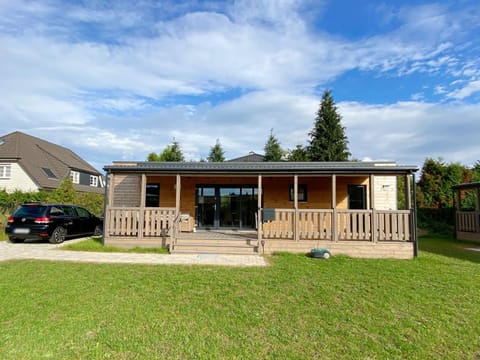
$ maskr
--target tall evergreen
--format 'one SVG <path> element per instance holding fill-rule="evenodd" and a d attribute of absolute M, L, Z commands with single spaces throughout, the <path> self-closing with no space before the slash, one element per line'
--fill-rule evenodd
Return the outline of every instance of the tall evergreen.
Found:
<path fill-rule="evenodd" d="M 308 134 L 311 138 L 307 147 L 307 154 L 310 161 L 347 161 L 349 156 L 351 155 L 348 149 L 348 140 L 345 134 L 345 128 L 341 124 L 341 115 L 339 114 L 330 90 L 326 90 L 323 95 L 320 106 L 315 119 L 314 129 Z"/>
<path fill-rule="evenodd" d="M 154 153 L 150 153 L 147 158 L 147 161 L 151 161 L 172 162 L 181 162 L 185 161 L 182 151 L 179 144 L 176 140 L 173 140 L 172 144 L 166 146 L 162 153 L 158 154 Z"/>
<path fill-rule="evenodd" d="M 211 147 L 210 153 L 207 159 L 209 163 L 210 162 L 221 162 L 225 161 L 224 153 L 225 153 L 218 139 L 217 138 L 216 143 L 213 147 Z"/>
<path fill-rule="evenodd" d="M 264 161 L 282 161 L 285 151 L 281 148 L 280 143 L 277 138 L 273 135 L 273 129 L 271 129 L 270 134 L 266 143 L 264 147 L 264 150 L 265 154 Z"/>

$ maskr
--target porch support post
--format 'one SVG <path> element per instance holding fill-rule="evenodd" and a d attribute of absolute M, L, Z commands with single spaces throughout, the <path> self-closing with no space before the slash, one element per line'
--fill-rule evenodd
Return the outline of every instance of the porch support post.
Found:
<path fill-rule="evenodd" d="M 332 217 L 332 232 L 331 237 L 332 241 L 338 241 L 337 217 L 336 204 L 337 204 L 336 193 L 336 174 L 332 174 L 331 179 L 331 206 L 333 210 Z"/>
<path fill-rule="evenodd" d="M 180 174 L 177 174 L 176 177 L 176 185 L 175 187 L 176 191 L 175 216 L 178 216 L 180 212 L 181 185 L 181 178 Z"/>
<path fill-rule="evenodd" d="M 113 174 L 111 174 L 107 171 L 105 178 L 104 202 L 104 206 L 103 211 L 104 217 L 103 230 L 102 245 L 105 245 L 105 237 L 109 236 L 109 231 L 110 225 L 109 227 L 110 216 L 109 211 L 110 213 L 111 199 L 111 191 L 112 185 L 109 185 L 111 181 L 109 180 L 113 178 Z"/>
<path fill-rule="evenodd" d="M 299 240 L 300 225 L 299 222 L 298 201 L 298 175 L 294 175 L 294 220 L 295 224 L 294 228 L 295 234 L 295 241 L 298 242 Z"/>
<path fill-rule="evenodd" d="M 412 228 L 411 226 L 412 234 L 412 238 L 414 242 L 414 257 L 418 257 L 418 250 L 417 229 L 417 212 L 416 191 L 416 184 L 415 175 L 413 172 L 411 176 L 412 177 L 413 195 L 413 205 L 411 213 L 412 219 Z"/>
<path fill-rule="evenodd" d="M 458 212 L 460 211 L 461 205 L 461 190 L 456 188 L 453 192 L 454 210 L 454 236 L 455 240 L 457 238 L 458 224 Z"/>
<path fill-rule="evenodd" d="M 139 219 L 137 238 L 141 238 L 143 237 L 144 229 L 145 207 L 146 199 L 146 175 L 142 173 L 141 177 L 140 192 L 140 200 Z"/>
<path fill-rule="evenodd" d="M 407 175 L 409 174 L 405 175 L 405 205 L 406 209 L 411 209 L 411 175 Z"/>
<path fill-rule="evenodd" d="M 480 187 L 477 187 L 476 196 L 477 199 L 476 204 L 476 213 L 477 213 L 475 217 L 476 219 L 476 233 L 479 234 L 480 232 Z"/>
<path fill-rule="evenodd" d="M 371 214 L 371 239 L 373 243 L 377 242 L 377 215 L 376 210 L 374 205 L 375 203 L 375 183 L 374 185 L 375 178 L 373 174 L 370 174 L 369 183 L 370 201 L 369 199 L 370 204 Z"/>
<path fill-rule="evenodd" d="M 260 251 L 260 248 L 262 253 L 264 252 L 264 248 L 262 245 L 262 233 L 263 229 L 262 218 L 262 206 L 261 208 L 262 202 L 262 195 L 263 191 L 262 186 L 262 175 L 258 175 L 258 181 L 257 202 L 257 233 L 258 247 Z"/>

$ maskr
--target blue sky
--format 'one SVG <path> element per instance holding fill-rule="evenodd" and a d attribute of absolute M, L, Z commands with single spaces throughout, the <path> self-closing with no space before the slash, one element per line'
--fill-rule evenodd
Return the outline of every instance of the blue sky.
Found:
<path fill-rule="evenodd" d="M 22 131 L 70 148 L 99 169 L 115 160 L 145 160 L 149 152 L 160 152 L 174 139 L 180 143 L 187 160 L 205 159 L 218 138 L 229 159 L 244 155 L 251 151 L 261 153 L 271 129 L 285 150 L 306 144 L 323 91 L 330 88 L 344 124 L 353 158 L 369 160 L 393 160 L 403 164 L 421 166 L 427 156 L 472 166 L 480 157 L 480 41 L 480 4 L 477 0 L 407 1 L 307 0 L 170 1 L 0 1 L 0 122 L 2 135 L 15 131 Z"/>

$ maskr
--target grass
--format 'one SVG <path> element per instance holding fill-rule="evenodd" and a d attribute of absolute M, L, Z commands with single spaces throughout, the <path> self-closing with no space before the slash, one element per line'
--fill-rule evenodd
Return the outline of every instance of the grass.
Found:
<path fill-rule="evenodd" d="M 358 359 L 480 359 L 480 253 L 462 249 L 473 245 L 455 242 L 447 237 L 430 236 L 420 239 L 420 257 L 413 260 L 369 260 L 335 256 L 328 260 L 313 259 L 302 255 L 280 254 L 270 257 L 271 266 L 264 268 L 239 268 L 204 266 L 160 266 L 89 264 L 36 261 L 12 261 L 0 263 L 0 301 L 3 306 L 0 315 L 0 351 L 3 359 L 47 358 L 134 359 L 166 358 L 197 359 L 278 359 Z"/>
<path fill-rule="evenodd" d="M 150 253 L 167 254 L 169 253 L 167 248 L 143 248 L 139 247 L 131 248 L 124 248 L 108 246 L 102 246 L 101 238 L 93 237 L 86 240 L 75 243 L 65 245 L 60 248 L 64 250 L 81 251 L 104 252 L 112 252 L 145 253 Z"/>

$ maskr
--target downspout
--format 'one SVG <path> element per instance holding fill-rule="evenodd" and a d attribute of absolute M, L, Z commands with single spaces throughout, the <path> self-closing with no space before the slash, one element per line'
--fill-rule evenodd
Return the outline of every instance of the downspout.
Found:
<path fill-rule="evenodd" d="M 416 186 L 415 173 L 412 173 L 413 189 L 413 206 L 414 204 L 413 213 L 413 223 L 412 232 L 414 243 L 414 257 L 418 257 L 418 249 L 417 228 L 417 211 L 416 190 Z"/>
<path fill-rule="evenodd" d="M 103 217 L 103 228 L 102 245 L 105 245 L 105 240 L 106 230 L 107 210 L 107 199 L 108 195 L 109 179 L 109 172 L 107 169 L 106 176 L 105 184 L 104 197 Z"/>

